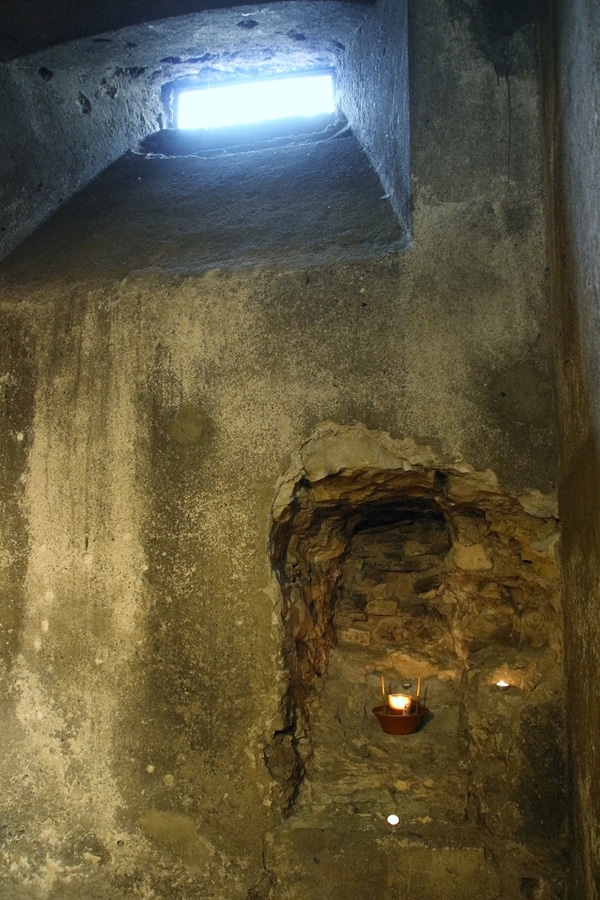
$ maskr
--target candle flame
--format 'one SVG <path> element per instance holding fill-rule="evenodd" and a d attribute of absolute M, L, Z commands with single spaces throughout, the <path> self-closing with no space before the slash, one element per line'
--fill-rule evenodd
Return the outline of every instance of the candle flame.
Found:
<path fill-rule="evenodd" d="M 388 694 L 388 704 L 391 709 L 402 711 L 405 711 L 409 709 L 412 703 L 412 699 L 410 696 L 399 694 Z"/>

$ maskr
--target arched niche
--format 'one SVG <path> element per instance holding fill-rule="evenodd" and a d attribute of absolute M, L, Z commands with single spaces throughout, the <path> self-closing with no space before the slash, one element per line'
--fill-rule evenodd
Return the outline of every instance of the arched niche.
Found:
<path fill-rule="evenodd" d="M 273 504 L 270 543 L 271 562 L 280 586 L 284 661 L 288 681 L 281 705 L 285 727 L 276 734 L 266 754 L 267 764 L 283 785 L 284 806 L 292 807 L 313 749 L 311 712 L 327 673 L 329 652 L 334 647 L 362 648 L 362 659 L 373 658 L 373 681 L 377 670 L 390 677 L 411 674 L 399 671 L 399 659 L 416 671 L 452 679 L 458 684 L 464 672 L 477 668 L 484 680 L 498 679 L 500 670 L 519 654 L 518 678 L 524 681 L 531 676 L 527 653 L 550 660 L 551 680 L 559 671 L 560 623 L 557 570 L 553 551 L 559 529 L 554 500 L 533 489 L 516 493 L 502 489 L 492 471 L 477 471 L 462 461 L 449 461 L 430 448 L 408 439 L 398 441 L 360 425 L 344 426 L 325 422 L 299 449 L 285 475 L 279 480 Z"/>

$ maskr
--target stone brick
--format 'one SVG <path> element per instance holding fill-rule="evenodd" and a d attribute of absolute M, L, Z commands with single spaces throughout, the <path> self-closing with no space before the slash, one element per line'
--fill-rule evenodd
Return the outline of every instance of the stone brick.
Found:
<path fill-rule="evenodd" d="M 404 555 L 408 558 L 423 555 L 429 553 L 429 547 L 422 543 L 415 541 L 406 541 L 404 545 Z"/>
<path fill-rule="evenodd" d="M 483 544 L 475 544 L 467 546 L 458 542 L 454 544 L 454 558 L 456 566 L 464 571 L 474 572 L 492 569 L 493 565 L 487 554 Z"/>
<path fill-rule="evenodd" d="M 367 615 L 380 616 L 394 616 L 397 611 L 398 601 L 386 599 L 374 599 L 368 602 L 365 610 Z"/>
<path fill-rule="evenodd" d="M 435 589 L 439 587 L 441 582 L 441 577 L 439 573 L 436 574 L 419 578 L 414 582 L 414 592 L 417 594 L 421 594 Z"/>
<path fill-rule="evenodd" d="M 371 642 L 371 634 L 369 630 L 363 627 L 354 626 L 340 630 L 338 637 L 341 642 L 355 644 L 361 646 L 369 646 Z"/>
<path fill-rule="evenodd" d="M 414 591 L 414 577 L 407 573 L 392 573 L 386 580 L 388 588 L 388 596 L 400 599 L 407 598 L 413 595 Z"/>

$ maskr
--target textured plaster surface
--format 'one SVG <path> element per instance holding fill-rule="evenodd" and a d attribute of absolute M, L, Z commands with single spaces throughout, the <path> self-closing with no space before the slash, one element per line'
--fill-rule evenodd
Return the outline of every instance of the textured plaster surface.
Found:
<path fill-rule="evenodd" d="M 329 0 L 309 0 L 309 4 L 299 4 L 297 0 L 264 0 L 260 3 L 241 3 L 236 0 L 157 0 L 146 0 L 124 8 L 122 4 L 114 0 L 98 5 L 79 4 L 75 16 L 67 0 L 40 0 L 34 3 L 20 0 L 13 0 L 2 8 L 0 19 L 2 34 L 0 41 L 0 58 L 8 59 L 29 54 L 46 47 L 59 45 L 64 42 L 134 25 L 201 12 L 204 16 L 211 11 L 228 11 L 233 8 L 233 15 L 259 18 L 265 10 L 270 19 L 272 13 L 271 6 L 278 7 L 306 5 L 312 12 L 313 22 L 321 16 L 324 8 L 330 4 Z M 376 0 L 334 0 L 338 6 L 343 2 L 355 7 L 372 5 Z"/>
<path fill-rule="evenodd" d="M 598 298 L 600 292 L 598 190 L 600 167 L 597 136 L 600 111 L 600 80 L 598 75 L 596 39 L 600 29 L 600 12 L 594 3 L 578 2 L 571 4 L 557 3 L 553 10 L 554 46 L 548 40 L 548 51 L 554 49 L 554 70 L 548 71 L 548 145 L 554 205 L 553 288 L 556 322 L 557 363 L 561 445 L 559 497 L 563 525 L 562 556 L 567 640 L 565 646 L 568 689 L 581 698 L 582 713 L 572 725 L 570 740 L 573 805 L 573 898 L 596 898 L 600 896 L 600 791 L 597 774 L 600 763 L 600 715 L 596 698 L 600 622 L 598 601 L 600 586 L 598 577 L 600 528 L 596 498 L 600 475 L 599 448 L 600 418 L 598 399 L 600 389 Z"/>
<path fill-rule="evenodd" d="M 342 58 L 340 77 L 340 94 L 343 108 L 371 159 L 386 190 L 400 222 L 410 223 L 409 89 L 408 82 L 408 6 L 406 0 L 389 0 L 378 5 L 366 18 L 354 36 L 346 54 Z M 382 96 L 388 98 L 395 111 L 392 118 L 387 113 L 387 105 L 380 102 Z"/>
<path fill-rule="evenodd" d="M 506 168 L 508 92 L 474 42 L 467 19 L 452 22 L 441 0 L 413 6 L 413 108 L 414 250 L 366 260 L 327 258 L 282 266 L 263 259 L 241 270 L 234 224 L 240 212 L 239 183 L 224 176 L 225 159 L 217 161 L 223 207 L 229 217 L 228 257 L 202 270 L 157 246 L 158 265 L 147 266 L 154 235 L 150 211 L 141 235 L 135 206 L 127 208 L 120 191 L 96 193 L 94 254 L 70 257 L 90 219 L 65 209 L 59 246 L 53 243 L 52 223 L 13 279 L 7 260 L 0 290 L 3 318 L 2 556 L 3 726 L 1 896 L 21 898 L 281 898 L 298 896 L 277 839 L 281 818 L 277 780 L 264 764 L 265 747 L 287 727 L 279 706 L 289 684 L 283 660 L 282 600 L 268 553 L 271 504 L 292 454 L 323 419 L 385 432 L 395 441 L 410 435 L 452 465 L 491 469 L 508 491 L 552 493 L 555 467 L 535 80 L 525 72 L 510 83 L 523 115 L 510 140 L 518 167 Z M 477 847 L 461 846 L 438 863 L 465 885 L 480 872 L 483 897 L 494 890 L 496 875 Z M 211 178 L 207 165 L 202 190 L 183 199 L 197 218 Z M 127 246 L 126 266 L 117 272 L 103 263 Z M 324 877 L 316 872 L 304 895 L 322 896 Z M 276 222 L 257 217 L 267 247 Z M 348 218 L 351 235 L 360 226 L 361 206 Z M 373 896 L 359 880 L 355 900 Z M 303 833 L 298 844 L 309 849 L 316 836 Z M 34 153 L 26 172 L 30 179 L 40 160 Z M 49 142 L 48 125 L 40 119 L 37 131 Z M 186 219 L 177 208 L 178 227 L 185 233 Z M 264 165 L 270 151 L 260 150 L 256 164 Z M 430 63 L 439 58 L 444 78 Z M 320 211 L 328 198 L 315 196 Z"/>
<path fill-rule="evenodd" d="M 95 277 L 126 277 L 135 259 L 137 269 L 195 272 L 219 266 L 240 267 L 278 262 L 298 265 L 390 254 L 405 239 L 377 177 L 359 143 L 347 129 L 337 136 L 312 141 L 309 136 L 290 145 L 259 149 L 250 142 L 236 151 L 174 156 L 129 154 L 116 163 L 8 258 L 3 268 L 4 277 L 18 283 L 26 273 L 30 280 L 58 279 L 67 270 L 77 279 L 93 272 Z M 116 240 L 109 223 L 116 219 L 127 223 Z M 74 233 L 73 220 L 81 222 Z"/>

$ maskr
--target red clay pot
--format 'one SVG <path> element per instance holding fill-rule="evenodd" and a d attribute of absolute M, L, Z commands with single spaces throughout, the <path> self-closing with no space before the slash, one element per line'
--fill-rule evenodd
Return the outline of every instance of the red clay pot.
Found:
<path fill-rule="evenodd" d="M 392 710 L 386 705 L 376 706 L 372 711 L 378 719 L 384 732 L 391 734 L 410 734 L 414 733 L 424 720 L 429 711 L 426 707 L 421 706 L 417 712 L 407 715 Z"/>

